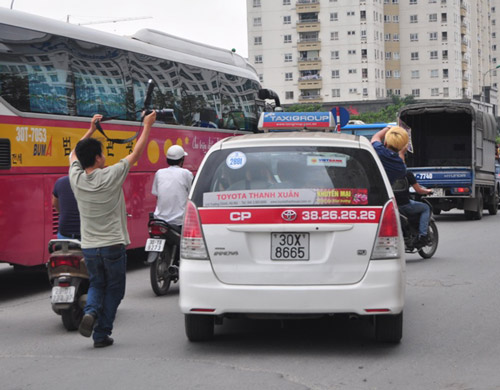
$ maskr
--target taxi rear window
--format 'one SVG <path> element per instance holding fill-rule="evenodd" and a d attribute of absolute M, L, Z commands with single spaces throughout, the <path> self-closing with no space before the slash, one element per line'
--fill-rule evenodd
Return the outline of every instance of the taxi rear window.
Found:
<path fill-rule="evenodd" d="M 328 147 L 287 147 L 226 149 L 212 153 L 204 165 L 202 171 L 198 172 L 199 177 L 192 198 L 198 207 L 271 206 L 323 206 L 346 205 L 352 206 L 383 205 L 388 199 L 388 194 L 373 156 L 366 150 L 354 148 Z"/>

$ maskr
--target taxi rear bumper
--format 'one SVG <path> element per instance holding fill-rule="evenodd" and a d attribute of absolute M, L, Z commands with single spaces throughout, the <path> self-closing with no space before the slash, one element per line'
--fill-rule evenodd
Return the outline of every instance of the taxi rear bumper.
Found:
<path fill-rule="evenodd" d="M 405 272 L 404 259 L 370 261 L 366 274 L 359 283 L 344 285 L 243 285 L 225 284 L 218 280 L 213 271 L 210 261 L 188 260 L 182 258 L 180 270 L 180 291 L 179 304 L 183 314 L 208 314 L 221 316 L 228 314 L 322 314 L 351 313 L 361 315 L 386 314 L 398 314 L 403 311 L 405 290 Z"/>

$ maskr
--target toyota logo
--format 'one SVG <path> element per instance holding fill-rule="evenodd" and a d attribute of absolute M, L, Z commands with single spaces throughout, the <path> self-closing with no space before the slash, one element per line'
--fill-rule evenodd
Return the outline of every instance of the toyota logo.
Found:
<path fill-rule="evenodd" d="M 293 210 L 284 210 L 281 215 L 283 220 L 289 222 L 294 221 L 297 217 L 297 213 Z"/>

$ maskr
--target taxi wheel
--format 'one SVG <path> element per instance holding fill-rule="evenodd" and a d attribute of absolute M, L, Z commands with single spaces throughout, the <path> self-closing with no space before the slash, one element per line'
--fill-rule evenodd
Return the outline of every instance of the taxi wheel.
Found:
<path fill-rule="evenodd" d="M 392 343 L 399 343 L 402 337 L 403 319 L 403 313 L 395 315 L 375 315 L 375 337 L 377 341 Z"/>
<path fill-rule="evenodd" d="M 186 335 L 189 340 L 193 342 L 203 341 L 207 341 L 212 339 L 214 335 L 214 316 L 208 315 L 195 315 L 185 314 L 185 329 Z"/>

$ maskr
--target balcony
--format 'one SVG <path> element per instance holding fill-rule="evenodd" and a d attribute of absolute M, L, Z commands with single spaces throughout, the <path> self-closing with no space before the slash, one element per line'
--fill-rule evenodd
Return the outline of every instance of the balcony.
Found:
<path fill-rule="evenodd" d="M 307 39 L 300 39 L 297 44 L 297 48 L 299 51 L 320 50 L 321 46 L 321 41 L 317 38 L 309 38 Z"/>
<path fill-rule="evenodd" d="M 323 99 L 321 95 L 320 94 L 302 95 L 303 94 L 299 95 L 299 102 L 306 103 L 319 103 L 323 101 Z"/>
<path fill-rule="evenodd" d="M 316 89 L 320 89 L 322 86 L 322 82 L 321 77 L 315 78 L 316 79 L 311 79 L 306 77 L 302 77 L 300 78 L 299 79 L 298 88 L 301 90 Z"/>
<path fill-rule="evenodd" d="M 300 59 L 299 57 L 298 63 L 298 67 L 299 71 L 312 70 L 320 70 L 321 68 L 321 59 L 319 58 L 314 58 Z"/>
<path fill-rule="evenodd" d="M 319 0 L 298 0 L 296 4 L 296 9 L 297 13 L 315 12 L 319 12 L 320 8 L 320 5 Z"/>
<path fill-rule="evenodd" d="M 296 25 L 297 32 L 301 33 L 302 32 L 313 32 L 320 31 L 320 24 L 319 20 L 312 20 L 308 21 L 298 21 Z"/>

